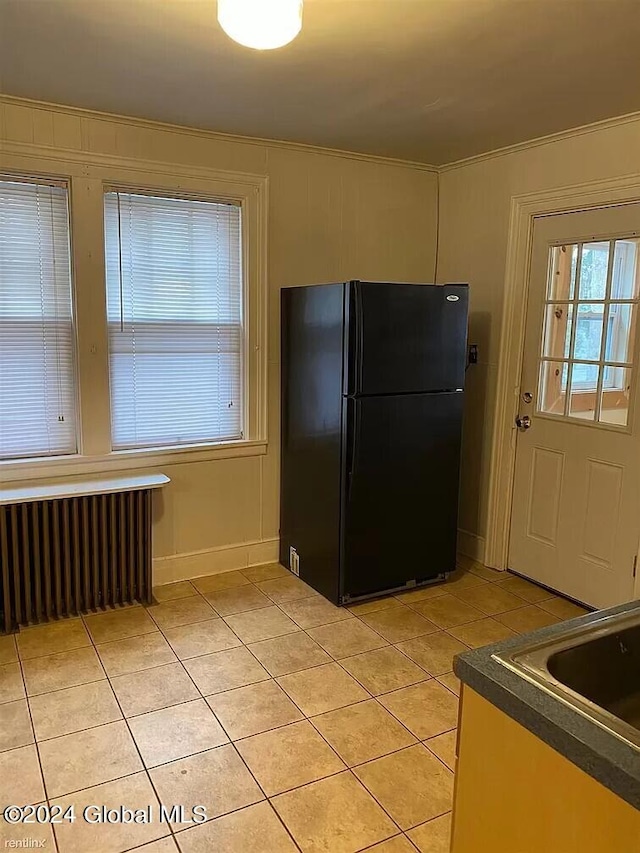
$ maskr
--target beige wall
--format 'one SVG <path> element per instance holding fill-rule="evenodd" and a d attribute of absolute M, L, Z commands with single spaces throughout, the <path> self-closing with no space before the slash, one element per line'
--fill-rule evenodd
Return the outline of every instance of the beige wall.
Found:
<path fill-rule="evenodd" d="M 187 576 L 273 558 L 278 528 L 279 289 L 283 286 L 355 278 L 420 282 L 433 280 L 437 207 L 437 175 L 432 170 L 364 157 L 342 156 L 313 149 L 222 138 L 216 135 L 71 110 L 8 101 L 0 104 L 0 140 L 21 144 L 264 175 L 269 177 L 268 258 L 269 311 L 268 420 L 268 450 L 266 455 L 161 466 L 172 481 L 158 502 L 154 541 L 156 557 L 166 558 L 201 551 L 206 553 L 191 559 L 159 560 L 157 566 L 162 579 L 181 574 Z"/>
<path fill-rule="evenodd" d="M 543 143 L 537 143 L 444 169 L 440 176 L 440 226 L 438 272 L 438 281 L 469 281 L 471 302 L 470 341 L 480 345 L 480 364 L 468 370 L 467 397 L 464 433 L 460 527 L 481 538 L 463 537 L 462 547 L 469 552 L 476 548 L 481 556 L 487 521 L 486 515 L 489 466 L 500 332 L 511 197 L 517 195 L 640 173 L 640 118 L 588 129 Z"/>

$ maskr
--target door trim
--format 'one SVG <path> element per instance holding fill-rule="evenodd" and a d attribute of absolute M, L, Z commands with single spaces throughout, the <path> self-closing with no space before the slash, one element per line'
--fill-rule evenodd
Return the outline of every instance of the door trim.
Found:
<path fill-rule="evenodd" d="M 640 201 L 640 172 L 624 177 L 602 181 L 594 181 L 511 197 L 505 276 L 503 290 L 504 298 L 501 326 L 496 397 L 494 412 L 494 428 L 491 446 L 489 472 L 488 518 L 484 559 L 486 565 L 503 570 L 507 569 L 511 511 L 516 451 L 516 431 L 514 425 L 519 399 L 534 220 L 542 216 L 581 211 Z M 635 594 L 640 597 L 640 573 L 636 577 Z"/>

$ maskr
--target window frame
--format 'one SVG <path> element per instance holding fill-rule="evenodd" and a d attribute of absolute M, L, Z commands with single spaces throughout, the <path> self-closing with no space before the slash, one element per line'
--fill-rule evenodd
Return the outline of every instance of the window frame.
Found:
<path fill-rule="evenodd" d="M 244 212 L 242 204 L 234 202 L 233 207 L 239 210 L 240 226 L 241 276 L 241 294 L 240 313 L 241 347 L 240 361 L 241 389 L 240 403 L 241 407 L 240 423 L 242 436 L 244 435 L 249 409 L 249 344 L 247 331 L 249 290 L 244 269 L 244 253 L 245 239 L 243 218 Z M 215 204 L 228 204 L 229 200 L 225 198 L 205 196 L 200 193 L 163 193 L 159 195 L 157 191 L 139 190 L 132 191 L 129 187 L 115 185 L 104 187 L 103 203 L 105 232 L 107 219 L 107 195 L 116 193 L 131 194 L 161 201 L 172 200 L 194 201 Z M 146 450 L 153 451 L 178 450 L 184 448 L 203 448 L 225 444 L 235 441 L 242 441 L 243 438 L 220 440 L 205 440 L 194 442 L 169 443 L 127 448 L 114 448 L 114 429 L 113 412 L 110 411 L 111 438 L 112 452 L 120 452 L 127 450 Z M 173 321 L 164 319 L 156 322 L 169 326 Z M 111 366 L 111 349 L 109 350 L 110 386 L 112 377 Z M 109 328 L 108 306 L 106 310 L 107 328 Z M 114 399 L 110 389 L 110 405 Z M 105 240 L 105 264 L 106 262 L 106 238 Z M 105 291 L 108 299 L 107 285 Z"/>
<path fill-rule="evenodd" d="M 35 152 L 3 155 L 2 174 L 57 180 L 68 184 L 73 305 L 76 326 L 76 392 L 78 396 L 78 453 L 64 456 L 0 461 L 0 479 L 7 482 L 57 476 L 135 470 L 176 463 L 261 455 L 267 453 L 267 377 L 268 361 L 267 330 L 267 239 L 268 177 L 207 168 L 77 152 L 39 151 Z M 127 450 L 111 450 L 111 430 L 104 238 L 104 193 L 114 187 L 127 191 L 237 203 L 242 211 L 243 310 L 246 318 L 244 405 L 245 438 L 241 440 Z"/>

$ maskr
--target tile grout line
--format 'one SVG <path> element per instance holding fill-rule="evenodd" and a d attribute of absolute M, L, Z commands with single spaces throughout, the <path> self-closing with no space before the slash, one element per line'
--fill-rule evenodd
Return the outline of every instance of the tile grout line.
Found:
<path fill-rule="evenodd" d="M 33 744 L 35 749 L 42 781 L 44 795 L 48 808 L 51 808 L 51 802 L 46 781 L 38 742 L 29 698 L 22 660 L 19 654 L 18 644 L 16 638 L 15 643 L 25 695 L 25 700 L 29 716 L 33 737 Z M 59 847 L 57 838 L 53 824 L 49 824 L 52 838 L 53 838 L 55 850 L 59 852 Z"/>
<path fill-rule="evenodd" d="M 405 831 L 400 830 L 399 834 L 394 835 L 382 841 L 377 841 L 372 844 L 362 848 L 358 848 L 357 853 L 367 853 L 382 844 L 385 844 L 399 838 L 405 838 L 411 846 L 411 850 L 417 851 L 418 849 L 407 835 Z"/>
<path fill-rule="evenodd" d="M 118 853 L 134 853 L 147 847 L 150 845 L 154 845 L 159 842 L 169 839 L 173 842 L 174 847 L 173 848 L 177 853 L 181 853 L 181 850 L 178 845 L 175 836 L 167 835 L 149 842 L 150 841 L 144 842 L 134 847 L 129 847 L 122 851 L 118 851 Z"/>

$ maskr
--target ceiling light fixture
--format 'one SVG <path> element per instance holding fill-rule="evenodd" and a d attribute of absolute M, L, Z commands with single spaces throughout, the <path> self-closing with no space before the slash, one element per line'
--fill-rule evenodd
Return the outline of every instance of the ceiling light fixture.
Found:
<path fill-rule="evenodd" d="M 282 47 L 293 40 L 301 30 L 303 0 L 218 0 L 218 20 L 223 30 L 234 40 L 244 46 L 259 50 L 267 50 Z"/>

